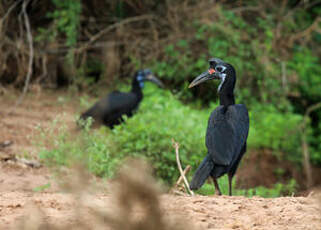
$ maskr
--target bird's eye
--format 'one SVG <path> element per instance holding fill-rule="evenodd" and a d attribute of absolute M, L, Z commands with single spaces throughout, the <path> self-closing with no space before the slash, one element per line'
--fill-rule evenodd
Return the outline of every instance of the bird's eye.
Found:
<path fill-rule="evenodd" d="M 215 69 L 219 72 L 222 72 L 223 68 L 222 67 L 218 67 Z"/>

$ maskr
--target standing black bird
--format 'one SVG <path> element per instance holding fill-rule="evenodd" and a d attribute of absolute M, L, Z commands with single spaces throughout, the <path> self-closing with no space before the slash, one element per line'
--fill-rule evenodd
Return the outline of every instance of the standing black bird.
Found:
<path fill-rule="evenodd" d="M 231 64 L 226 63 L 220 59 L 216 58 L 209 59 L 210 68 L 195 79 L 193 81 L 188 88 L 190 88 L 208 80 L 215 79 L 222 80 L 218 88 L 220 104 L 211 114 L 209 118 L 206 136 L 206 144 L 208 151 L 207 155 L 196 171 L 191 182 L 190 187 L 193 190 L 199 189 L 204 183 L 209 176 L 211 176 L 213 180 L 216 194 L 222 195 L 217 182 L 218 178 L 227 173 L 229 180 L 229 195 L 232 195 L 232 180 L 242 157 L 246 151 L 246 144 L 249 128 L 249 118 L 247 108 L 241 104 L 235 104 L 234 95 L 234 90 L 236 79 L 236 74 L 235 70 Z"/>
<path fill-rule="evenodd" d="M 133 113 L 138 107 L 140 103 L 143 98 L 143 94 L 142 89 L 144 86 L 144 81 L 150 81 L 156 84 L 160 87 L 164 87 L 163 86 L 162 82 L 154 76 L 150 70 L 146 69 L 137 72 L 134 77 L 132 83 L 132 87 L 131 91 L 126 93 L 117 91 L 112 92 L 100 100 L 89 109 L 82 114 L 80 118 L 84 120 L 91 116 L 94 120 L 94 121 L 102 123 L 107 126 L 111 128 L 115 125 L 120 124 L 123 120 L 123 115 L 130 117 L 134 114 Z"/>

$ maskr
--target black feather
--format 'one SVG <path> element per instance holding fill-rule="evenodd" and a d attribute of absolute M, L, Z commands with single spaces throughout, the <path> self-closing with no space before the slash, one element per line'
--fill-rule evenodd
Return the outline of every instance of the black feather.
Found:
<path fill-rule="evenodd" d="M 205 182 L 206 180 L 210 175 L 214 167 L 214 164 L 210 157 L 207 155 L 199 166 L 194 175 L 192 180 L 190 184 L 190 189 L 192 190 L 196 190 L 200 188 Z"/>

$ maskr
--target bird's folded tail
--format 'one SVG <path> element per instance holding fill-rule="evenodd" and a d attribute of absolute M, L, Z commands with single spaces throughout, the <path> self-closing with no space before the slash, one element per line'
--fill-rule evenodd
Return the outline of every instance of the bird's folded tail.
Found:
<path fill-rule="evenodd" d="M 196 190 L 200 188 L 205 182 L 206 180 L 210 175 L 214 167 L 214 164 L 209 155 L 207 155 L 202 162 L 196 171 L 190 184 L 190 189 L 192 190 Z"/>

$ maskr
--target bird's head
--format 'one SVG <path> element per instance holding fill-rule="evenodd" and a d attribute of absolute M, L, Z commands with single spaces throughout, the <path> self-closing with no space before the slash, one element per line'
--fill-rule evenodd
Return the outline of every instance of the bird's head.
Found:
<path fill-rule="evenodd" d="M 209 69 L 205 72 L 204 72 L 193 80 L 189 86 L 189 88 L 191 88 L 195 86 L 208 80 L 216 79 L 221 80 L 221 82 L 218 88 L 218 92 L 221 92 L 223 88 L 230 87 L 234 88 L 235 83 L 236 79 L 235 74 L 235 70 L 231 64 L 227 63 L 222 60 L 218 58 L 211 58 L 209 61 L 209 65 L 210 65 Z"/>
<path fill-rule="evenodd" d="M 139 70 L 135 76 L 135 80 L 138 82 L 140 87 L 142 88 L 144 87 L 144 83 L 145 81 L 149 81 L 154 83 L 160 87 L 163 88 L 164 86 L 162 82 L 148 69 L 143 69 L 145 70 Z"/>

